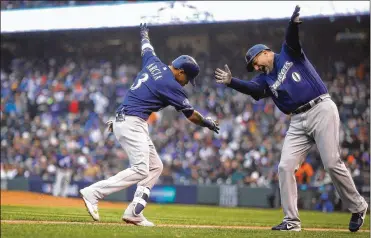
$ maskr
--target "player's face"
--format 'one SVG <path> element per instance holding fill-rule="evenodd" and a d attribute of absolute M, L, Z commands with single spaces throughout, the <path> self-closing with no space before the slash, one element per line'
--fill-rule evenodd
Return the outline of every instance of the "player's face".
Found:
<path fill-rule="evenodd" d="M 187 85 L 189 81 L 186 75 L 183 70 L 179 70 L 177 78 L 177 81 L 183 86 Z"/>
<path fill-rule="evenodd" d="M 258 71 L 268 74 L 272 71 L 273 65 L 269 57 L 268 51 L 263 51 L 260 53 L 254 58 L 253 62 L 253 66 L 256 71 Z"/>

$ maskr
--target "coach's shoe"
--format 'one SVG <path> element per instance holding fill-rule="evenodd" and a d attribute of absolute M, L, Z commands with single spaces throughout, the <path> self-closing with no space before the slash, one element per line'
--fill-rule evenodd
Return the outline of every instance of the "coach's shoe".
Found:
<path fill-rule="evenodd" d="M 354 213 L 352 214 L 351 219 L 349 225 L 349 230 L 352 232 L 357 232 L 363 224 L 364 222 L 368 207 L 365 207 L 367 208 L 363 211 L 358 213 Z"/>
<path fill-rule="evenodd" d="M 142 211 L 139 215 L 134 215 L 133 210 L 133 206 L 134 205 L 130 204 L 123 214 L 122 220 L 126 222 L 127 223 L 133 224 L 139 226 L 144 226 L 151 227 L 155 226 L 153 222 L 148 221 L 144 216 Z"/>
<path fill-rule="evenodd" d="M 301 231 L 301 226 L 286 222 L 282 222 L 282 223 L 276 226 L 272 227 L 272 230 L 287 231 Z"/>
<path fill-rule="evenodd" d="M 87 191 L 83 189 L 81 189 L 80 192 L 80 194 L 84 202 L 87 209 L 87 210 L 93 219 L 95 221 L 99 221 L 100 217 L 99 219 L 98 207 L 97 203 L 95 204 L 91 203 L 87 198 Z"/>

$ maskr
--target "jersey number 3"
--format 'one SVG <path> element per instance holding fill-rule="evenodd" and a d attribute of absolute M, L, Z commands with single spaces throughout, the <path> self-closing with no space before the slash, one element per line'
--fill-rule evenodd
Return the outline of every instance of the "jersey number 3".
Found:
<path fill-rule="evenodd" d="M 141 85 L 142 83 L 147 81 L 149 76 L 147 73 L 143 73 L 141 77 L 138 79 L 138 83 L 135 85 L 134 83 L 131 87 L 130 90 L 134 90 L 138 89 Z"/>

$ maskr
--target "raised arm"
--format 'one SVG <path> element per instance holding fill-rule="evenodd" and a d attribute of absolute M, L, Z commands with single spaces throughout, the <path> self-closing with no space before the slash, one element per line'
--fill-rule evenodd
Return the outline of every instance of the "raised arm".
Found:
<path fill-rule="evenodd" d="M 303 22 L 299 20 L 299 16 L 300 8 L 301 7 L 297 6 L 296 7 L 291 18 L 288 26 L 286 32 L 285 40 L 287 45 L 288 46 L 293 50 L 300 53 L 302 48 L 299 40 L 299 24 L 301 24 Z"/>
<path fill-rule="evenodd" d="M 143 67 L 147 64 L 148 60 L 152 57 L 156 57 L 153 46 L 151 45 L 148 32 L 149 32 L 149 30 L 145 22 L 144 24 L 140 24 L 140 28 L 141 44 L 141 55 L 143 58 L 142 63 L 142 67 Z"/>

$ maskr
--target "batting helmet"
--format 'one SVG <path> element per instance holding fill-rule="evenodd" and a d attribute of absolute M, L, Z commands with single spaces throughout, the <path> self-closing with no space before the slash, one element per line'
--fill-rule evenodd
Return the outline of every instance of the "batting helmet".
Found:
<path fill-rule="evenodd" d="M 173 67 L 177 69 L 183 69 L 189 80 L 194 87 L 195 85 L 195 77 L 198 75 L 200 70 L 199 66 L 193 57 L 186 55 L 181 55 L 173 61 L 172 62 Z"/>
<path fill-rule="evenodd" d="M 264 50 L 271 50 L 270 48 L 265 45 L 261 44 L 256 44 L 258 45 L 255 45 L 248 50 L 245 56 L 246 64 L 247 62 L 247 67 L 246 67 L 248 72 L 252 72 L 253 70 L 254 69 L 252 64 L 255 57 Z"/>

